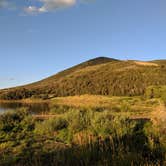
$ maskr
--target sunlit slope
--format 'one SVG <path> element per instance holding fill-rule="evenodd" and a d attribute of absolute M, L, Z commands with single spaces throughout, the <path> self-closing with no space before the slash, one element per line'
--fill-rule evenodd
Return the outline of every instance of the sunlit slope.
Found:
<path fill-rule="evenodd" d="M 4 90 L 8 93 L 14 91 L 22 91 L 24 93 L 23 91 L 27 91 L 30 93 L 28 97 L 35 95 L 46 94 L 54 96 L 54 97 L 59 96 L 68 96 L 86 94 L 112 95 L 119 96 L 131 96 L 140 95 L 144 94 L 145 90 L 148 86 L 155 85 L 166 85 L 166 60 L 160 60 L 148 62 L 136 61 L 130 60 L 126 61 L 122 61 L 103 57 L 100 57 L 83 63 L 68 69 L 57 74 L 53 76 L 38 82 L 28 85 L 12 89 Z M 26 98 L 25 94 L 24 97 L 22 98 Z"/>
<path fill-rule="evenodd" d="M 60 72 L 52 76 L 35 83 L 28 85 L 29 86 L 33 86 L 31 87 L 37 86 L 41 86 L 54 83 L 54 82 L 64 78 L 67 76 L 80 70 L 82 70 L 88 67 L 93 68 L 95 66 L 111 62 L 117 62 L 118 60 L 110 58 L 104 57 L 97 57 L 99 58 L 92 59 L 88 61 L 84 62 L 70 68 Z"/>

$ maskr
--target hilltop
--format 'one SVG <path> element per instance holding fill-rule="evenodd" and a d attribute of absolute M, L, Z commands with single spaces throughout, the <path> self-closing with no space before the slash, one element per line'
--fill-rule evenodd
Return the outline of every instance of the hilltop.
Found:
<path fill-rule="evenodd" d="M 99 57 L 82 63 L 60 72 L 52 76 L 38 82 L 27 85 L 14 88 L 6 89 L 0 91 L 1 98 L 6 99 L 20 99 L 32 97 L 36 98 L 41 97 L 46 98 L 51 97 L 70 96 L 86 94 L 104 95 L 119 96 L 132 96 L 143 95 L 147 87 L 151 86 L 162 85 L 166 85 L 166 60 L 157 60 L 148 62 L 129 60 L 125 61 L 104 57 Z"/>

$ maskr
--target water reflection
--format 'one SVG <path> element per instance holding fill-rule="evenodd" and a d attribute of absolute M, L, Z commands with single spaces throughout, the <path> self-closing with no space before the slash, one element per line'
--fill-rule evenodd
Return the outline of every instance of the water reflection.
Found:
<path fill-rule="evenodd" d="M 0 102 L 0 113 L 3 113 L 10 110 L 16 110 L 22 108 L 27 108 L 30 113 L 32 114 L 43 113 L 48 112 L 50 108 L 49 109 L 49 104 L 47 103 L 27 103 L 11 102 Z"/>

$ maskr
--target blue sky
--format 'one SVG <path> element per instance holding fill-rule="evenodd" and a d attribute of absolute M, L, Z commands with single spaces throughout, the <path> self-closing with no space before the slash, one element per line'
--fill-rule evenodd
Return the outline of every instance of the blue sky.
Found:
<path fill-rule="evenodd" d="M 25 84 L 39 80 L 71 66 L 95 57 L 104 56 L 120 59 L 137 59 L 141 60 L 162 59 L 166 59 L 166 1 L 164 0 L 27 0 L 0 0 L 0 88 L 8 87 Z"/>

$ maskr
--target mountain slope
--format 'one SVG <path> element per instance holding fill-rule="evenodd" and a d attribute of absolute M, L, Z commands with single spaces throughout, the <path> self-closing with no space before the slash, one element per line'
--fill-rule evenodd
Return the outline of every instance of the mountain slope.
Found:
<path fill-rule="evenodd" d="M 43 85 L 44 84 L 50 84 L 48 83 L 52 84 L 54 81 L 58 81 L 58 80 L 67 76 L 71 74 L 72 73 L 73 73 L 82 69 L 84 69 L 88 67 L 92 67 L 98 65 L 110 62 L 117 62 L 118 60 L 110 58 L 104 57 L 97 57 L 99 58 L 92 59 L 88 61 L 84 62 L 70 68 L 65 70 L 58 73 L 57 74 L 45 79 L 35 83 L 29 85 L 29 86 L 34 87 L 36 84 L 36 86 L 40 86 L 40 83 L 42 87 Z"/>
<path fill-rule="evenodd" d="M 63 71 L 55 75 L 48 78 L 35 83 L 20 87 L 10 89 L 2 90 L 1 92 L 1 98 L 10 99 L 20 99 L 29 97 L 34 96 L 40 96 L 41 94 L 51 96 L 66 96 L 86 94 L 114 95 L 118 96 L 123 95 L 128 95 L 132 96 L 137 95 L 142 95 L 147 87 L 151 85 L 166 85 L 166 61 L 164 60 L 145 62 L 129 60 L 130 61 L 122 61 L 114 59 L 102 57 L 100 57 L 88 61 Z"/>

